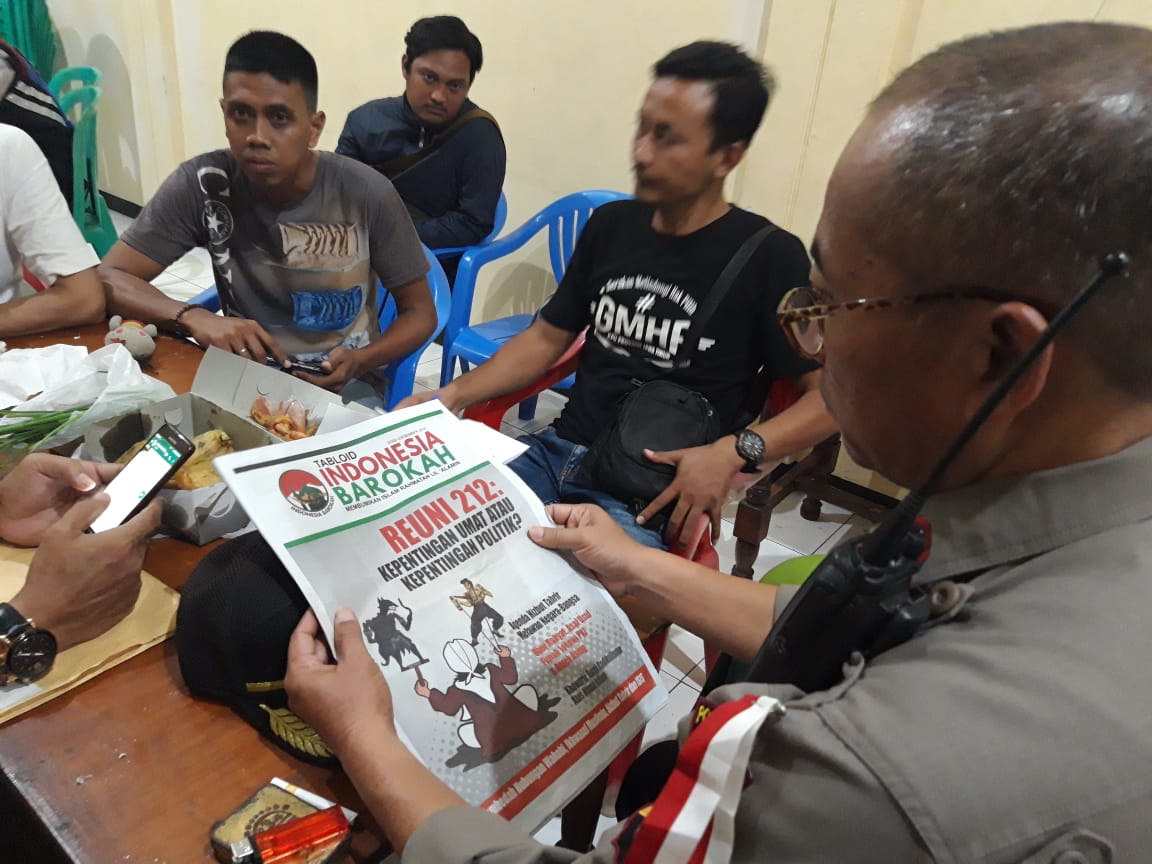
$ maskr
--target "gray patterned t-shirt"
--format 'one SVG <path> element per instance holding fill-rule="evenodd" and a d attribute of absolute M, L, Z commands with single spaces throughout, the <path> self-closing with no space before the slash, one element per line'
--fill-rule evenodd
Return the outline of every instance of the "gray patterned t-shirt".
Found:
<path fill-rule="evenodd" d="M 371 167 L 331 153 L 320 153 L 314 185 L 303 200 L 282 211 L 260 204 L 252 197 L 248 182 L 228 150 L 218 150 L 198 156 L 182 164 L 163 184 L 122 238 L 131 247 L 166 267 L 196 246 L 208 248 L 224 313 L 258 321 L 287 353 L 299 359 L 322 359 L 334 346 L 361 347 L 379 335 L 377 276 L 386 290 L 412 282 L 425 274 L 428 268 L 418 237 L 402 202 L 390 182 Z"/>

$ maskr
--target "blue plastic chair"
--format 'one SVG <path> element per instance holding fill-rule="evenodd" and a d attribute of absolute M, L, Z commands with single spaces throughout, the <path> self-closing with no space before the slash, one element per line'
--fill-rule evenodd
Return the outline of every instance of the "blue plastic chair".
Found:
<path fill-rule="evenodd" d="M 221 308 L 221 304 L 217 288 L 213 285 L 186 301 L 190 305 L 200 306 L 211 312 L 219 312 Z"/>
<path fill-rule="evenodd" d="M 445 247 L 432 250 L 434 255 L 440 258 L 453 256 L 462 254 L 470 250 L 488 245 L 496 238 L 506 223 L 507 217 L 507 203 L 505 195 L 502 190 L 499 198 L 494 216 L 493 228 L 488 235 L 476 244 L 469 246 Z"/>
<path fill-rule="evenodd" d="M 385 410 L 391 410 L 403 399 L 412 394 L 416 371 L 423 353 L 442 331 L 448 321 L 452 298 L 451 286 L 435 252 L 423 247 L 430 267 L 427 277 L 436 311 L 436 327 L 424 343 L 415 351 L 403 358 L 387 365 L 382 372 L 388 384 L 385 400 Z M 378 319 L 382 332 L 395 320 L 397 312 L 395 301 L 391 294 L 386 294 Z"/>
<path fill-rule="evenodd" d="M 514 232 L 485 246 L 468 251 L 462 256 L 455 279 L 451 313 L 444 330 L 441 387 L 454 378 L 457 360 L 463 373 L 473 364 L 485 362 L 507 341 L 530 325 L 534 317 L 530 314 L 513 315 L 469 327 L 478 271 L 482 266 L 517 251 L 538 233 L 547 229 L 549 255 L 552 272 L 557 284 L 561 281 L 581 230 L 595 208 L 605 203 L 630 197 L 626 194 L 607 190 L 588 190 L 567 195 L 550 204 Z M 532 419 L 535 413 L 536 397 L 520 403 L 519 416 L 525 420 Z M 571 387 L 575 377 L 571 376 L 555 386 Z"/>
<path fill-rule="evenodd" d="M 434 252 L 422 246 L 430 268 L 427 276 L 436 312 L 437 322 L 434 331 L 419 348 L 407 356 L 389 364 L 380 371 L 388 384 L 385 400 L 385 410 L 391 410 L 403 399 L 412 394 L 416 372 L 423 353 L 445 327 L 450 312 L 452 293 L 447 277 Z M 386 330 L 396 318 L 397 310 L 394 298 L 388 293 L 381 290 L 382 303 L 377 315 L 381 331 Z M 221 307 L 217 288 L 212 286 L 189 300 L 190 304 L 196 304 L 217 313 Z"/>

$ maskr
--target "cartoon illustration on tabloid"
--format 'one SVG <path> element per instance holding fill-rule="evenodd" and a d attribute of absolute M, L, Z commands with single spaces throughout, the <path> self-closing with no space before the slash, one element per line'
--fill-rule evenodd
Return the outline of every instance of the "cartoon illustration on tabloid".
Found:
<path fill-rule="evenodd" d="M 395 660 L 401 670 L 417 669 L 417 677 L 422 680 L 418 667 L 428 662 L 422 655 L 416 645 L 400 628 L 410 631 L 412 620 L 412 610 L 401 601 L 394 602 L 385 598 L 378 598 L 378 614 L 363 622 L 363 631 L 369 643 L 375 644 L 385 666 L 389 665 L 391 660 Z M 413 655 L 416 660 L 405 665 L 403 654 Z"/>
<path fill-rule="evenodd" d="M 499 639 L 501 635 L 500 630 L 504 623 L 504 617 L 487 604 L 486 599 L 494 595 L 481 585 L 475 584 L 469 578 L 459 580 L 464 587 L 463 594 L 449 596 L 457 611 L 463 611 L 466 607 L 471 609 L 471 645 L 476 646 L 485 621 L 489 621 L 495 639 Z"/>
<path fill-rule="evenodd" d="M 416 695 L 428 699 L 431 709 L 449 716 L 459 716 L 461 723 L 457 731 L 461 744 L 458 751 L 445 762 L 448 767 L 463 766 L 465 770 L 497 760 L 552 722 L 558 716 L 552 709 L 560 699 L 539 694 L 530 684 L 517 687 L 518 673 L 509 648 L 502 645 L 494 646 L 498 663 L 481 663 L 474 644 L 464 639 L 452 639 L 443 648 L 443 659 L 456 678 L 446 690 L 435 689 L 422 679 L 415 686 Z"/>

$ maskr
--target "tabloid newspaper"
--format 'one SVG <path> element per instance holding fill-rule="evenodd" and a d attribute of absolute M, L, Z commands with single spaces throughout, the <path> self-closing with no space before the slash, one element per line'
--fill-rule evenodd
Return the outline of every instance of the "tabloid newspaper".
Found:
<path fill-rule="evenodd" d="M 330 636 L 334 611 L 346 605 L 358 614 L 369 650 L 391 687 L 400 734 L 423 763 L 468 801 L 534 831 L 590 782 L 664 704 L 668 696 L 625 615 L 595 580 L 578 572 L 567 557 L 540 548 L 527 537 L 528 526 L 550 523 L 538 498 L 508 468 L 486 455 L 489 450 L 465 424 L 435 403 L 397 411 L 337 432 L 222 457 L 214 464 L 298 583 Z"/>

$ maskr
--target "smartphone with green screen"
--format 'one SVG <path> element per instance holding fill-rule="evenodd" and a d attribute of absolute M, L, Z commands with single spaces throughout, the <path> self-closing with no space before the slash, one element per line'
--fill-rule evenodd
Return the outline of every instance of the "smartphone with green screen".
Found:
<path fill-rule="evenodd" d="M 87 530 L 91 533 L 99 533 L 121 525 L 140 512 L 172 476 L 191 456 L 195 450 L 194 444 L 178 430 L 165 423 L 131 459 L 103 490 L 111 499 L 107 508 L 101 513 Z"/>

